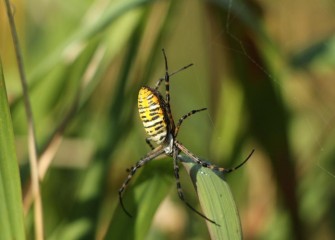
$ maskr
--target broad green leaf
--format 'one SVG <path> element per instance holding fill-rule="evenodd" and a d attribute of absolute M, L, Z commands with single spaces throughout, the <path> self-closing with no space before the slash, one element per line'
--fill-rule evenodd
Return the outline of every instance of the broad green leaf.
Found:
<path fill-rule="evenodd" d="M 206 220 L 206 222 L 212 240 L 221 239 L 242 239 L 242 231 L 239 216 L 236 205 L 229 187 L 223 176 L 220 176 L 210 169 L 201 167 L 186 156 L 180 156 L 180 158 L 183 162 L 183 164 L 187 170 L 196 189 L 203 213 L 208 218 L 215 221 L 218 225 L 216 225 Z"/>

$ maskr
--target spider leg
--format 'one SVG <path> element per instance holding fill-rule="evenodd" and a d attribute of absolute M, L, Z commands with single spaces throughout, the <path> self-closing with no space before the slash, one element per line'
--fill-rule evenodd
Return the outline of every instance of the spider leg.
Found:
<path fill-rule="evenodd" d="M 150 137 L 145 139 L 146 142 L 149 146 L 151 150 L 154 150 L 155 147 L 153 146 L 150 140 L 152 139 Z M 127 168 L 126 171 L 129 172 L 131 171 L 131 168 Z"/>
<path fill-rule="evenodd" d="M 150 152 L 144 157 L 140 160 L 133 166 L 129 169 L 129 173 L 126 179 L 123 183 L 121 187 L 118 192 L 119 194 L 119 198 L 120 204 L 125 213 L 130 217 L 131 217 L 131 215 L 126 209 L 123 203 L 122 199 L 123 193 L 125 190 L 131 179 L 136 172 L 138 168 L 142 167 L 142 166 L 156 157 L 164 153 L 164 149 L 160 146 Z"/>
<path fill-rule="evenodd" d="M 196 163 L 202 166 L 203 167 L 218 171 L 225 173 L 229 173 L 236 170 L 242 166 L 249 160 L 251 156 L 254 152 L 254 148 L 248 156 L 242 163 L 235 167 L 228 169 L 221 167 L 219 167 L 213 164 L 203 161 L 192 153 L 187 148 L 177 141 L 175 141 L 176 146 L 183 152 L 188 156 Z"/>
<path fill-rule="evenodd" d="M 145 140 L 146 142 L 149 146 L 151 150 L 154 150 L 154 146 L 152 144 L 150 140 L 152 139 L 150 138 L 146 138 Z M 126 171 L 129 172 L 130 172 L 132 168 L 127 168 Z"/>
<path fill-rule="evenodd" d="M 184 120 L 190 116 L 201 111 L 203 111 L 207 109 L 208 108 L 201 108 L 203 109 L 193 110 L 191 111 L 180 118 L 175 129 L 175 137 L 177 137 L 180 127 Z"/>
<path fill-rule="evenodd" d="M 170 98 L 169 85 L 169 80 L 168 65 L 167 58 L 165 52 L 165 51 L 163 48 L 162 50 L 165 62 L 165 75 L 164 79 L 165 81 L 166 97 L 166 102 L 168 106 L 169 109 Z"/>
<path fill-rule="evenodd" d="M 228 173 L 229 173 L 236 170 L 245 164 L 250 158 L 253 154 L 255 150 L 256 149 L 252 149 L 252 150 L 243 162 L 238 165 L 234 167 L 229 169 L 225 169 L 225 172 Z"/>
<path fill-rule="evenodd" d="M 162 49 L 163 54 L 165 62 L 165 76 L 164 81 L 165 79 L 165 96 L 166 94 L 165 107 L 166 111 L 168 120 L 170 126 L 169 127 L 172 133 L 174 132 L 175 126 L 174 120 L 172 114 L 170 104 L 170 97 L 169 82 L 169 78 L 170 76 L 168 72 L 168 64 L 166 55 L 164 49 Z"/>
<path fill-rule="evenodd" d="M 174 173 L 176 181 L 178 195 L 181 200 L 193 211 L 208 221 L 216 225 L 221 226 L 215 222 L 216 221 L 210 219 L 200 212 L 198 211 L 191 205 L 185 200 L 183 191 L 181 186 L 179 174 L 178 158 L 178 149 L 176 149 L 173 151 L 173 155 Z"/>
<path fill-rule="evenodd" d="M 181 71 L 182 71 L 194 65 L 192 62 L 191 64 L 189 64 L 185 66 L 170 74 L 169 73 L 169 77 L 170 77 L 180 72 Z M 159 78 L 157 82 L 154 89 L 157 90 L 158 90 L 159 87 L 163 80 L 164 82 L 165 78 Z"/>
<path fill-rule="evenodd" d="M 152 151 L 154 148 L 154 147 L 151 142 L 151 138 L 149 137 L 150 138 L 146 138 L 145 140 L 147 144 L 148 144 Z"/>

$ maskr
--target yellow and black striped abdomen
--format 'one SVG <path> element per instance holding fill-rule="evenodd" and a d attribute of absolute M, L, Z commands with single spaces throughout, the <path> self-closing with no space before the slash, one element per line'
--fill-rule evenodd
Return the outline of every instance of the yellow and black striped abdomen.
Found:
<path fill-rule="evenodd" d="M 151 137 L 149 138 L 157 144 L 161 143 L 165 140 L 167 133 L 167 125 L 165 115 L 165 110 L 162 106 L 161 100 L 163 101 L 158 94 L 153 89 L 146 87 L 142 87 L 139 92 L 138 97 L 138 106 L 139 114 L 144 126 L 146 133 Z"/>

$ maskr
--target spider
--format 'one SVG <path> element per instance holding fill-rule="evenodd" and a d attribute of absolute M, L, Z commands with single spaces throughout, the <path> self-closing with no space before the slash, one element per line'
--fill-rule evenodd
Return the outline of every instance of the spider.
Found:
<path fill-rule="evenodd" d="M 154 88 L 145 86 L 140 89 L 138 96 L 138 106 L 139 114 L 144 126 L 146 133 L 150 136 L 145 140 L 152 150 L 142 158 L 133 166 L 127 170 L 129 173 L 126 179 L 119 190 L 119 200 L 122 208 L 127 215 L 131 218 L 131 214 L 126 209 L 123 203 L 122 198 L 124 191 L 132 178 L 138 169 L 150 161 L 159 156 L 164 154 L 173 158 L 174 176 L 175 174 L 178 195 L 181 200 L 193 211 L 210 222 L 218 225 L 216 222 L 210 219 L 193 207 L 185 200 L 179 177 L 179 153 L 182 152 L 188 156 L 192 160 L 203 167 L 218 171 L 224 173 L 229 173 L 239 168 L 248 161 L 254 151 L 254 149 L 242 163 L 235 167 L 230 169 L 226 169 L 203 161 L 191 152 L 177 140 L 177 136 L 180 129 L 181 125 L 185 119 L 196 113 L 206 110 L 208 108 L 203 108 L 191 111 L 180 118 L 177 124 L 175 124 L 171 111 L 170 102 L 169 81 L 171 76 L 193 65 L 192 63 L 170 74 L 168 72 L 168 64 L 166 55 L 164 49 L 162 49 L 165 63 L 165 77 L 158 80 Z M 165 99 L 158 90 L 159 86 L 165 80 Z M 157 147 L 154 147 L 151 141 L 157 144 Z"/>

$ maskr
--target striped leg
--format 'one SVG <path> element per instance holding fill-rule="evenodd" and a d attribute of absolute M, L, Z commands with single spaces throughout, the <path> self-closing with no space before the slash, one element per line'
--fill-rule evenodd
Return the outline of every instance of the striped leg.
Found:
<path fill-rule="evenodd" d="M 189 64 L 185 66 L 170 74 L 169 73 L 169 77 L 170 77 L 180 72 L 181 71 L 182 71 L 194 65 L 192 62 L 191 64 Z M 159 87 L 163 80 L 164 82 L 165 78 L 160 78 L 157 82 L 154 89 L 157 90 L 158 90 Z"/>
<path fill-rule="evenodd" d="M 151 150 L 154 150 L 154 147 L 151 142 L 151 138 L 150 137 L 145 139 L 146 142 L 149 146 Z M 131 168 L 127 168 L 126 171 L 129 172 L 131 171 L 132 167 Z"/>
<path fill-rule="evenodd" d="M 151 142 L 151 138 L 149 137 L 150 138 L 146 138 L 145 140 L 147 144 L 148 144 L 152 151 L 153 149 L 154 151 L 154 147 Z"/>
<path fill-rule="evenodd" d="M 129 169 L 129 173 L 126 179 L 123 183 L 121 187 L 118 192 L 119 194 L 119 200 L 122 208 L 126 214 L 130 217 L 131 217 L 131 215 L 126 209 L 124 206 L 122 199 L 123 193 L 125 190 L 131 179 L 136 172 L 138 168 L 142 167 L 144 165 L 156 157 L 164 153 L 164 149 L 160 146 L 158 147 L 149 153 L 143 158 L 139 161 L 133 166 Z"/>
<path fill-rule="evenodd" d="M 198 211 L 187 202 L 184 197 L 183 191 L 181 186 L 179 174 L 178 157 L 177 158 L 179 149 L 175 149 L 174 148 L 173 155 L 174 173 L 176 181 L 178 195 L 181 200 L 193 211 L 210 222 L 219 226 L 216 222 L 210 219 L 203 214 Z"/>
<path fill-rule="evenodd" d="M 219 167 L 213 164 L 206 162 L 203 161 L 196 156 L 192 153 L 184 146 L 180 143 L 176 141 L 175 142 L 175 143 L 180 150 L 188 156 L 196 163 L 202 166 L 203 167 L 218 171 L 225 173 L 229 173 L 236 170 L 242 166 L 249 160 L 251 156 L 254 152 L 254 148 L 248 156 L 242 163 L 237 166 L 230 169 L 222 168 L 224 167 Z"/>
<path fill-rule="evenodd" d="M 169 76 L 170 78 L 168 71 L 168 65 L 167 58 L 165 52 L 165 51 L 163 48 L 162 51 L 164 56 L 165 64 L 165 75 L 164 79 L 165 81 L 166 97 L 166 102 L 168 105 L 168 109 L 169 107 L 170 100 L 169 83 Z"/>
<path fill-rule="evenodd" d="M 175 125 L 171 110 L 170 103 L 170 96 L 169 85 L 169 81 L 168 64 L 166 54 L 164 49 L 162 49 L 163 55 L 164 55 L 165 65 L 165 85 L 165 92 L 166 98 L 165 102 L 166 106 L 165 108 L 167 113 L 170 125 L 169 127 L 173 132 L 175 128 Z"/>
<path fill-rule="evenodd" d="M 176 127 L 175 132 L 175 137 L 177 137 L 180 127 L 184 120 L 190 116 L 198 112 L 206 110 L 208 108 L 201 108 L 203 109 L 193 110 L 191 111 L 180 118 Z"/>

